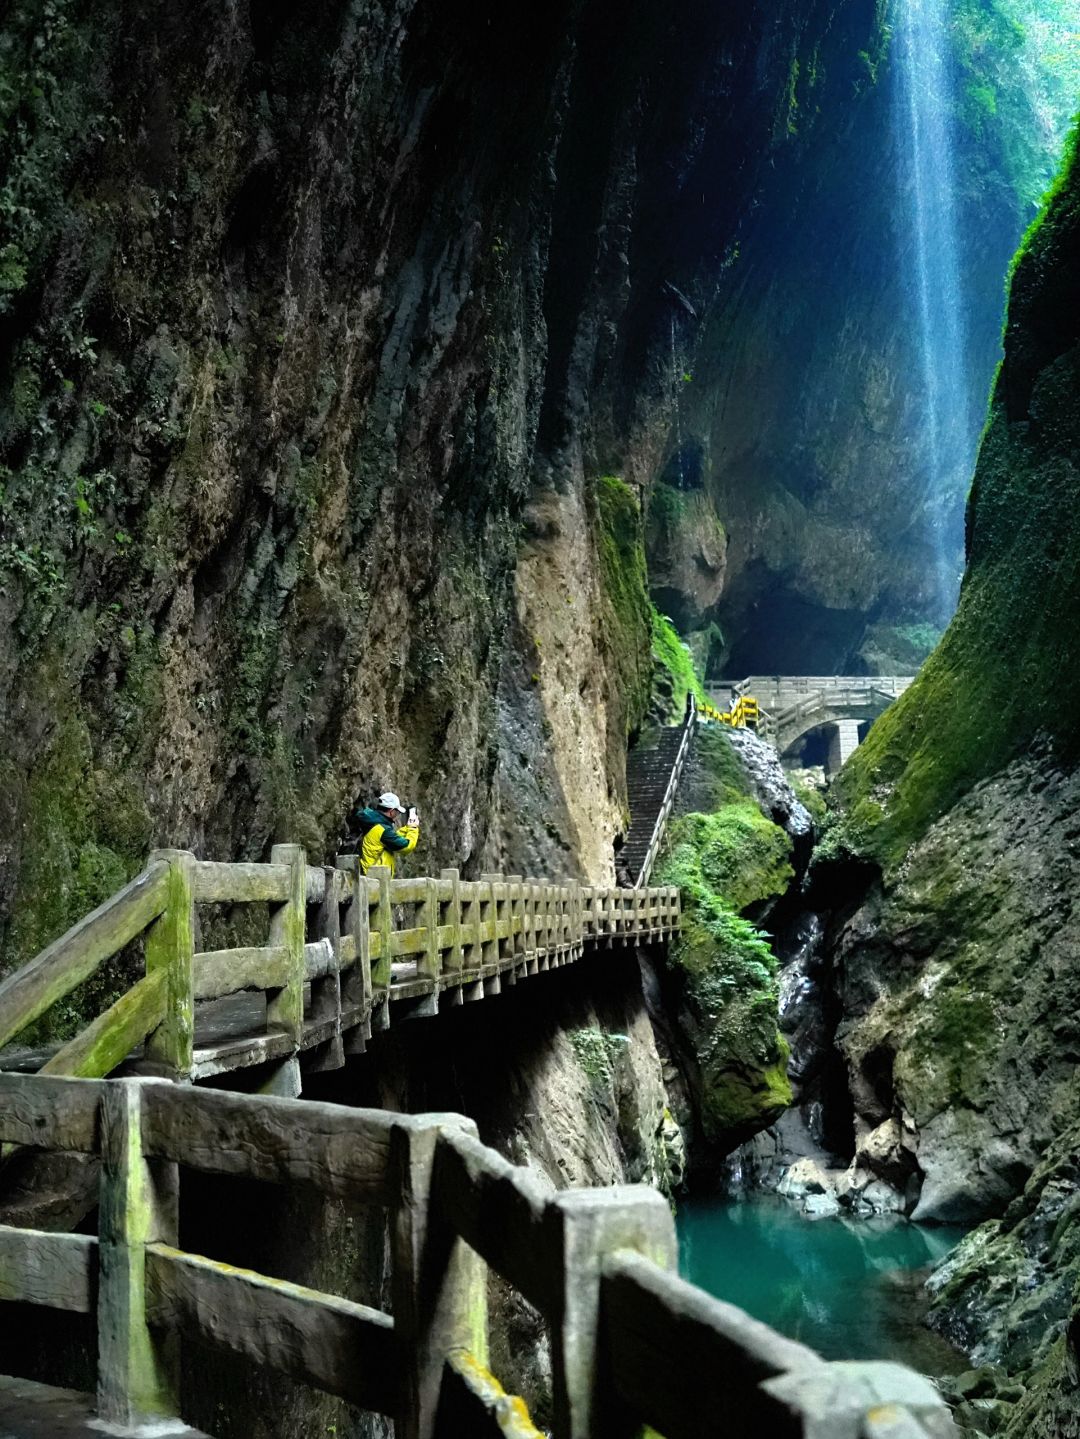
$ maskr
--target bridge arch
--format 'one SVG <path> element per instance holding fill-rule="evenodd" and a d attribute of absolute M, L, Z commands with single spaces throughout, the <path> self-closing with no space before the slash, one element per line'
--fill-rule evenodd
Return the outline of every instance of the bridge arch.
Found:
<path fill-rule="evenodd" d="M 826 764 L 831 773 L 836 771 L 860 743 L 872 723 L 912 682 L 912 676 L 750 676 L 745 680 L 721 683 L 710 690 L 712 701 L 727 708 L 737 696 L 754 695 L 762 709 L 761 730 L 782 756 L 788 756 L 803 737 L 820 731 L 828 736 L 830 746 Z"/>

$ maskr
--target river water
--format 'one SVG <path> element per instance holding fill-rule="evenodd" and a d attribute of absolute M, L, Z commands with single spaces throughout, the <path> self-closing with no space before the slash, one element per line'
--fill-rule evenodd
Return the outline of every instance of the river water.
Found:
<path fill-rule="evenodd" d="M 926 1306 L 921 1287 L 927 1268 L 941 1259 L 962 1238 L 963 1229 L 919 1226 L 902 1219 L 808 1219 L 782 1200 L 765 1196 L 736 1201 L 689 1199 L 680 1205 L 678 1216 L 680 1273 L 709 1293 L 737 1305 L 785 1335 L 804 1343 L 828 1359 L 895 1359 L 931 1375 L 960 1372 L 969 1362 L 920 1323 Z"/>

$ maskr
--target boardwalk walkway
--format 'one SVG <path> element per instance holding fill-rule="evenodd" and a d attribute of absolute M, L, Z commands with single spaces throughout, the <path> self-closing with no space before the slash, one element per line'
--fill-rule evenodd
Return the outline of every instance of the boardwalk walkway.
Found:
<path fill-rule="evenodd" d="M 472 1121 L 453 1115 L 404 1115 L 141 1080 L 96 1081 L 0 1074 L 0 1142 L 98 1156 L 101 1176 L 98 1234 L 48 1233 L 0 1225 L 0 1299 L 96 1316 L 99 1415 L 122 1433 L 184 1413 L 180 1347 L 190 1341 L 231 1354 L 393 1419 L 396 1439 L 541 1439 L 522 1400 L 506 1395 L 487 1367 L 487 1266 L 541 1313 L 551 1338 L 554 1439 L 630 1439 L 646 1423 L 668 1439 L 696 1439 L 715 1433 L 810 1439 L 948 1439 L 954 1428 L 931 1383 L 890 1363 L 830 1363 L 676 1277 L 674 1224 L 666 1199 L 644 1186 L 552 1192 L 479 1141 Z M 371 1208 L 372 1223 L 386 1226 L 391 1267 L 389 1312 L 193 1254 L 182 1249 L 182 1167 L 264 1183 L 298 1185 Z"/>
<path fill-rule="evenodd" d="M 0 985 L 0 1047 L 9 1043 L 135 939 L 144 943 L 146 973 L 80 1034 L 52 1053 L 0 1051 L 0 1068 L 102 1078 L 126 1062 L 144 1073 L 196 1081 L 252 1066 L 277 1065 L 271 1091 L 291 1095 L 300 1093 L 300 1056 L 314 1069 L 337 1068 L 394 1018 L 431 1016 L 442 1006 L 474 1002 L 540 972 L 574 962 L 591 948 L 666 942 L 679 925 L 679 895 L 674 888 L 623 890 L 495 876 L 464 883 L 456 870 L 444 870 L 439 878 L 393 879 L 385 868 L 359 874 L 355 856 L 341 856 L 335 866 L 309 867 L 299 846 L 278 845 L 267 864 L 209 862 L 182 851 L 157 851 L 137 878 Z M 262 945 L 198 952 L 200 909 L 228 905 L 234 920 L 240 907 L 256 906 L 270 932 Z"/>
<path fill-rule="evenodd" d="M 95 1397 L 0 1380 L 0 1433 L 85 1437 L 92 1404 L 110 1433 L 184 1432 L 183 1353 L 188 1343 L 217 1349 L 393 1420 L 396 1439 L 541 1439 L 522 1400 L 506 1394 L 487 1367 L 487 1267 L 540 1312 L 551 1342 L 554 1439 L 630 1439 L 647 1423 L 668 1439 L 699 1439 L 722 1402 L 724 1432 L 826 1439 L 946 1439 L 954 1430 L 932 1385 L 894 1364 L 831 1364 L 675 1277 L 675 1234 L 668 1201 L 644 1185 L 556 1192 L 479 1142 L 473 1122 L 459 1115 L 408 1115 L 299 1101 L 301 1064 L 333 1069 L 394 1020 L 476 1000 L 603 946 L 635 957 L 638 944 L 664 944 L 680 926 L 679 892 L 670 888 L 607 889 L 494 876 L 466 883 L 456 873 L 394 881 L 386 870 L 359 875 L 354 856 L 313 868 L 296 845 L 280 845 L 266 865 L 204 862 L 185 852 L 157 852 L 137 878 L 0 985 L 0 1044 L 7 1044 L 133 941 L 142 941 L 146 971 L 89 1027 L 48 1056 L 14 1056 L 24 1072 L 0 1072 L 0 1152 L 21 1177 L 65 1163 L 80 1174 L 82 1208 L 50 1211 L 52 1230 L 21 1217 L 0 1226 L 0 1325 L 8 1302 L 92 1317 L 98 1378 Z M 385 1311 L 181 1249 L 185 1169 L 314 1191 L 368 1209 L 390 1255 L 390 1306 Z M 265 944 L 200 951 L 201 910 L 250 906 L 268 930 Z M 204 1042 L 207 1009 L 246 996 L 243 1032 Z M 211 1087 L 237 1069 L 260 1075 L 255 1094 Z M 97 1233 L 67 1232 L 62 1226 L 95 1212 Z"/>

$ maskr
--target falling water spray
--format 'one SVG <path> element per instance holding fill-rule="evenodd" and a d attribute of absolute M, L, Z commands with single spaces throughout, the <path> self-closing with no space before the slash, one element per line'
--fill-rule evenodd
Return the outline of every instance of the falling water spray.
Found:
<path fill-rule="evenodd" d="M 973 466 L 978 437 L 978 416 L 973 412 L 969 382 L 965 284 L 954 172 L 955 143 L 948 27 L 951 0 L 896 0 L 894 15 L 896 98 L 900 199 L 898 222 L 902 261 L 907 274 L 918 358 L 921 441 L 912 448 L 920 463 L 919 481 L 934 562 L 935 599 L 944 618 L 954 609 L 958 585 L 957 564 L 960 537 L 947 532 L 948 497 L 962 491 Z"/>

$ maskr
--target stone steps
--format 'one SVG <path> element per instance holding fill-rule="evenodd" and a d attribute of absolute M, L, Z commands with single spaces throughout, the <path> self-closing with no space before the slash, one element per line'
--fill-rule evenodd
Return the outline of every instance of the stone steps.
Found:
<path fill-rule="evenodd" d="M 679 726 L 662 731 L 655 745 L 646 750 L 635 750 L 629 755 L 627 765 L 627 790 L 631 821 L 621 858 L 632 876 L 636 877 L 644 861 L 682 740 L 683 728 Z"/>

